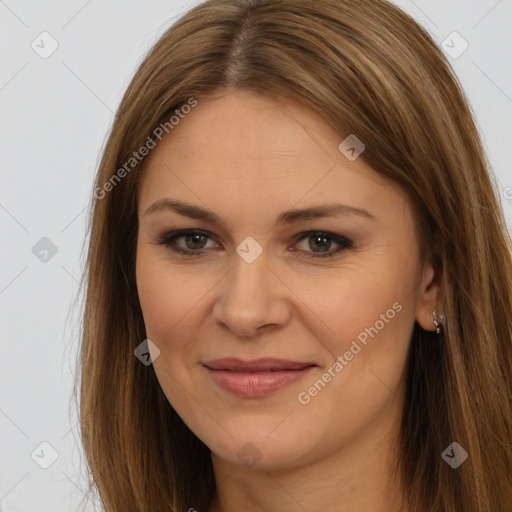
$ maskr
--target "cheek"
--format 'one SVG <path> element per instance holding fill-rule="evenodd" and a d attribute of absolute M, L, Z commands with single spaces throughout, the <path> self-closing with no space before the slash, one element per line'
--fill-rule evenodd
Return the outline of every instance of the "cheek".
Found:
<path fill-rule="evenodd" d="M 146 262 L 142 259 L 137 264 L 137 284 L 138 294 L 146 328 L 147 336 L 160 346 L 164 333 L 171 328 L 179 320 L 179 306 L 180 302 L 176 294 L 168 293 L 169 287 L 174 284 L 168 273 L 159 272 L 157 268 Z"/>
<path fill-rule="evenodd" d="M 159 356 L 153 362 L 153 369 L 168 400 L 177 410 L 183 412 L 187 406 L 186 397 L 190 394 L 197 395 L 194 382 L 189 379 L 190 361 L 194 359 L 194 354 L 197 326 L 200 322 L 200 316 L 205 314 L 201 300 L 212 286 L 203 279 L 175 266 L 171 266 L 165 257 L 152 255 L 149 250 L 141 249 L 138 255 L 136 271 L 137 281 L 137 288 L 147 336 L 159 349 Z"/>
<path fill-rule="evenodd" d="M 190 332 L 187 328 L 200 308 L 201 298 L 205 296 L 212 285 L 204 277 L 200 278 L 185 270 L 176 266 L 171 266 L 164 256 L 155 257 L 150 251 L 143 248 L 138 251 L 136 270 L 137 290 L 146 328 L 147 336 L 161 348 L 166 344 L 166 340 L 184 330 Z"/>
<path fill-rule="evenodd" d="M 308 328 L 322 344 L 326 357 L 322 374 L 303 383 L 299 402 L 313 413 L 330 417 L 335 424 L 344 423 L 350 430 L 356 423 L 369 421 L 385 408 L 390 396 L 397 393 L 403 381 L 407 355 L 414 324 L 415 296 L 411 291 L 415 268 L 404 267 L 401 272 L 395 272 L 396 264 L 392 258 L 373 265 L 371 273 L 355 267 L 346 270 L 338 280 L 319 280 L 314 287 L 310 286 L 304 302 L 316 312 L 316 319 Z M 354 413 L 358 420 L 354 420 Z"/>
<path fill-rule="evenodd" d="M 334 283 L 338 291 L 321 295 L 318 288 L 308 293 L 309 304 L 322 304 L 316 312 L 321 320 L 316 321 L 317 330 L 314 334 L 330 355 L 325 358 L 323 371 L 314 378 L 304 381 L 297 400 L 310 417 L 319 416 L 331 422 L 333 431 L 344 432 L 343 436 L 352 436 L 364 425 L 370 424 L 390 407 L 390 399 L 398 395 L 403 381 L 407 355 L 414 322 L 414 299 L 406 283 L 407 279 L 401 279 L 388 271 L 370 276 L 358 273 Z M 318 333 L 327 331 L 329 335 L 320 337 Z M 323 323 L 329 327 L 328 332 Z"/>
<path fill-rule="evenodd" d="M 307 318 L 311 319 L 308 328 L 329 348 L 331 353 L 338 355 L 350 349 L 352 341 L 359 340 L 363 346 L 365 341 L 378 338 L 395 345 L 400 340 L 408 340 L 410 331 L 414 322 L 414 296 L 409 283 L 413 282 L 414 272 L 403 268 L 401 274 L 392 270 L 393 264 L 388 262 L 377 269 L 375 264 L 371 273 L 355 266 L 339 271 L 337 279 L 335 271 L 329 275 L 319 276 L 315 281 L 305 283 L 295 280 L 294 287 L 303 302 L 301 316 L 303 321 Z"/>

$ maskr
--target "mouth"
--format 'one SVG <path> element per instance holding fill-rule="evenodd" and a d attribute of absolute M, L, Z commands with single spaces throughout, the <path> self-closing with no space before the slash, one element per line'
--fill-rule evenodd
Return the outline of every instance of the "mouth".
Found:
<path fill-rule="evenodd" d="M 215 383 L 224 390 L 234 395 L 250 398 L 262 397 L 270 394 L 301 379 L 318 366 L 312 362 L 300 362 L 280 359 L 268 358 L 246 361 L 234 358 L 225 358 L 205 362 L 203 365 Z"/>

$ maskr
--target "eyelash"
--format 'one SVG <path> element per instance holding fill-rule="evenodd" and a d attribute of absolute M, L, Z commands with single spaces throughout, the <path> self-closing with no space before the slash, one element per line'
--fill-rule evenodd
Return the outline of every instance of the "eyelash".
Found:
<path fill-rule="evenodd" d="M 188 235 L 198 235 L 212 239 L 209 233 L 199 230 L 189 229 L 191 230 L 184 230 L 172 231 L 157 239 L 156 242 L 159 245 L 163 245 L 173 252 L 192 257 L 202 256 L 208 249 L 192 250 L 188 250 L 172 245 L 175 240 Z M 305 251 L 308 255 L 303 257 L 312 258 L 329 258 L 334 256 L 347 249 L 353 248 L 353 243 L 348 239 L 332 233 L 321 231 L 310 231 L 299 234 L 294 243 L 295 244 L 314 235 L 333 241 L 340 246 L 334 251 L 323 253 L 314 253 Z M 303 253 L 304 251 L 299 251 Z"/>

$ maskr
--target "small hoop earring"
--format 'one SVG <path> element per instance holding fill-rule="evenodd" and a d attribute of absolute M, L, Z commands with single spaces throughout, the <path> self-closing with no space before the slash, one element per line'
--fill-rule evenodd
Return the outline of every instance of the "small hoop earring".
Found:
<path fill-rule="evenodd" d="M 440 314 L 438 319 L 437 309 L 435 308 L 433 311 L 433 322 L 436 328 L 437 335 L 438 333 L 439 335 L 441 331 L 441 327 L 444 327 L 444 315 Z"/>

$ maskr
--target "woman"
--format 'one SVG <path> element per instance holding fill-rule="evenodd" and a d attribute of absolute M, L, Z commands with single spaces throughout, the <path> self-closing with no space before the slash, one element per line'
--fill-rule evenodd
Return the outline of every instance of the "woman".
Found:
<path fill-rule="evenodd" d="M 87 293 L 82 342 L 80 400 L 82 436 L 91 478 L 106 511 L 294 511 L 298 510 L 483 512 L 512 510 L 512 298 L 510 240 L 470 109 L 448 62 L 424 30 L 394 5 L 376 0 L 210 0 L 192 9 L 164 34 L 141 64 L 121 103 L 96 177 L 86 273 Z"/>

